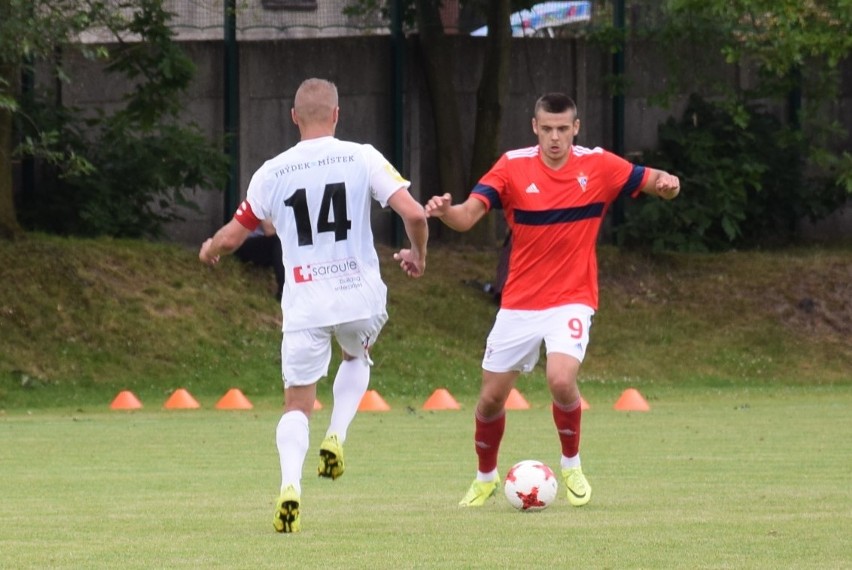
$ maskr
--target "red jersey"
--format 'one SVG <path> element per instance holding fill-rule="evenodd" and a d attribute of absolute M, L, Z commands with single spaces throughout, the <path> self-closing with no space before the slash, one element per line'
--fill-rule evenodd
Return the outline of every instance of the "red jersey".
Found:
<path fill-rule="evenodd" d="M 567 161 L 558 171 L 550 168 L 541 160 L 539 146 L 507 151 L 482 178 L 473 190 L 471 196 L 485 202 L 487 209 L 502 208 L 513 237 L 508 276 L 502 293 L 501 306 L 506 309 L 537 310 L 573 303 L 580 303 L 598 309 L 598 291 L 596 241 L 608 206 L 622 194 L 637 195 L 647 179 L 649 171 L 599 147 L 591 149 L 575 145 L 571 147 Z"/>

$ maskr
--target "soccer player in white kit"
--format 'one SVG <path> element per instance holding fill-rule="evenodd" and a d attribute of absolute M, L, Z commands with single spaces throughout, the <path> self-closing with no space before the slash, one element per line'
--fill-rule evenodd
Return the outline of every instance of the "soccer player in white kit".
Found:
<path fill-rule="evenodd" d="M 391 208 L 401 216 L 411 247 L 393 254 L 403 270 L 414 279 L 423 275 L 427 250 L 428 230 L 424 208 L 408 193 L 409 183 L 373 146 L 340 140 L 334 137 L 339 114 L 337 88 L 329 81 L 314 78 L 305 80 L 297 90 L 291 115 L 300 132 L 300 142 L 262 165 L 252 177 L 246 195 L 233 218 L 201 246 L 199 260 L 213 266 L 222 255 L 234 252 L 263 220 L 270 220 L 282 242 L 283 262 L 287 275 L 281 301 L 283 315 L 282 370 L 285 392 L 285 411 L 276 429 L 282 481 L 273 522 L 274 530 L 287 533 L 300 531 L 301 474 L 309 443 L 309 420 L 316 397 L 316 382 L 328 373 L 334 337 L 344 353 L 333 384 L 334 402 L 329 426 L 320 448 L 319 476 L 335 479 L 344 473 L 343 446 L 347 431 L 368 386 L 370 375 L 370 350 L 386 321 L 386 286 L 382 280 L 370 222 L 372 200 Z"/>

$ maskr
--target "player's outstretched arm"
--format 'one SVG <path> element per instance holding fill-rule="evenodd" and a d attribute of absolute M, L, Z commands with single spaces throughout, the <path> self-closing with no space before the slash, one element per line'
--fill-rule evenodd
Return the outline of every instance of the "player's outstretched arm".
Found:
<path fill-rule="evenodd" d="M 472 227 L 488 212 L 485 203 L 478 199 L 470 197 L 463 203 L 456 205 L 452 205 L 452 196 L 447 193 L 441 196 L 434 196 L 427 202 L 425 209 L 427 217 L 438 218 L 449 227 L 460 232 L 468 231 Z"/>
<path fill-rule="evenodd" d="M 650 175 L 641 189 L 642 192 L 656 196 L 668 200 L 675 198 L 679 194 L 680 188 L 680 183 L 678 177 L 662 170 L 650 169 Z"/>
<path fill-rule="evenodd" d="M 199 258 L 201 262 L 212 266 L 219 262 L 221 256 L 233 253 L 237 249 L 243 244 L 251 232 L 235 219 L 231 219 L 228 223 L 218 230 L 214 236 L 208 239 L 203 243 L 199 252 Z"/>
<path fill-rule="evenodd" d="M 428 226 L 423 206 L 414 199 L 406 188 L 401 188 L 393 194 L 388 201 L 388 205 L 399 214 L 403 221 L 406 233 L 411 245 L 410 249 L 402 249 L 394 255 L 394 259 L 400 262 L 401 269 L 408 275 L 415 278 L 421 277 L 425 271 L 428 236 Z"/>

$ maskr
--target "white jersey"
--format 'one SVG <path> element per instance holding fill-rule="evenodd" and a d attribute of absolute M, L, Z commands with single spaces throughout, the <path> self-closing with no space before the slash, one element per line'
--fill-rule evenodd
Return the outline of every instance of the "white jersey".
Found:
<path fill-rule="evenodd" d="M 237 220 L 249 227 L 251 218 L 271 220 L 281 240 L 283 261 L 287 276 L 282 295 L 283 331 L 329 326 L 366 318 L 385 312 L 387 287 L 382 280 L 371 227 L 371 206 L 374 199 L 384 208 L 395 191 L 411 186 L 372 145 L 344 141 L 328 136 L 304 141 L 263 164 L 252 177 L 245 201 L 236 214 Z"/>

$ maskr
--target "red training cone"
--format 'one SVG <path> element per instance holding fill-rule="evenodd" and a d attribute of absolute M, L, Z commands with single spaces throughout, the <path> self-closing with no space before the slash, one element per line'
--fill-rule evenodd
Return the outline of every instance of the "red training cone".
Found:
<path fill-rule="evenodd" d="M 196 409 L 200 407 L 200 405 L 188 391 L 182 388 L 179 388 L 173 392 L 164 404 L 164 409 Z"/>
<path fill-rule="evenodd" d="M 253 405 L 241 391 L 236 388 L 232 388 L 226 392 L 226 393 L 215 405 L 216 409 L 231 410 L 245 410 L 252 409 Z"/>
<path fill-rule="evenodd" d="M 422 409 L 427 410 L 456 410 L 460 409 L 460 405 L 450 393 L 447 389 L 441 388 L 435 390 L 429 398 L 423 404 Z"/>
<path fill-rule="evenodd" d="M 614 410 L 625 411 L 649 411 L 650 407 L 647 402 L 637 390 L 633 388 L 626 389 L 614 405 Z"/>
<path fill-rule="evenodd" d="M 117 395 L 110 405 L 110 409 L 115 410 L 124 410 L 141 409 L 143 406 L 139 399 L 129 390 L 123 390 Z"/>
<path fill-rule="evenodd" d="M 313 406 L 313 410 L 321 410 L 323 409 L 323 405 L 321 403 L 318 399 L 315 399 Z"/>
<path fill-rule="evenodd" d="M 590 409 L 590 406 L 585 399 L 581 396 L 580 401 L 581 410 L 584 411 Z"/>
<path fill-rule="evenodd" d="M 363 396 L 358 408 L 358 411 L 386 411 L 390 410 L 390 407 L 376 390 L 368 390 Z"/>
<path fill-rule="evenodd" d="M 510 393 L 505 404 L 505 409 L 512 410 L 521 410 L 528 409 L 531 407 L 527 401 L 516 388 L 512 388 Z"/>

